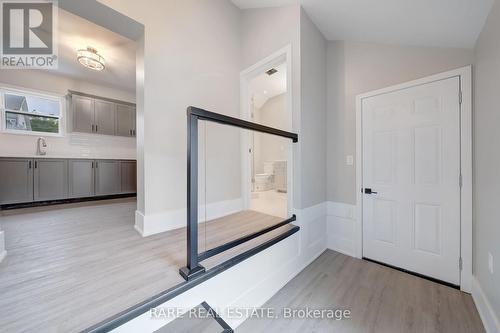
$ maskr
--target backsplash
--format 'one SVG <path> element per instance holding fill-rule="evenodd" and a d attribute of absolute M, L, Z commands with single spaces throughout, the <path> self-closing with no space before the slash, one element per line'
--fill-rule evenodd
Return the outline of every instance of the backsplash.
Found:
<path fill-rule="evenodd" d="M 44 136 L 47 143 L 47 154 L 43 157 L 85 158 L 136 159 L 136 139 L 133 138 L 80 133 L 68 133 L 61 137 L 49 136 Z M 38 136 L 32 135 L 20 135 L 16 134 L 0 133 L 0 156 L 16 157 L 14 156 L 25 157 L 36 156 L 36 147 Z"/>

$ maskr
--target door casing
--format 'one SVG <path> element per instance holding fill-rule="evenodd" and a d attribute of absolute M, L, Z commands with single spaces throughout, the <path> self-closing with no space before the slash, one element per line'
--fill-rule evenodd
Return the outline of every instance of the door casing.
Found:
<path fill-rule="evenodd" d="M 251 97 L 248 92 L 250 80 L 272 67 L 282 63 L 286 63 L 287 78 L 286 105 L 289 127 L 293 132 L 298 132 L 298 129 L 293 127 L 293 102 L 292 79 L 292 45 L 288 45 L 277 51 L 244 70 L 240 74 L 240 96 L 241 118 L 245 120 L 251 121 Z M 249 209 L 250 205 L 251 181 L 251 158 L 248 152 L 250 145 L 250 134 L 243 131 L 241 135 L 241 168 L 242 172 L 241 177 L 241 185 L 243 204 L 243 209 Z M 293 205 L 294 190 L 293 175 L 294 153 L 291 144 L 288 149 L 287 178 L 287 212 L 288 216 L 292 215 L 294 211 Z"/>
<path fill-rule="evenodd" d="M 363 99 L 421 85 L 454 77 L 459 77 L 460 81 L 461 100 L 460 109 L 460 157 L 462 181 L 460 204 L 460 226 L 461 230 L 460 241 L 461 270 L 460 275 L 460 287 L 462 291 L 470 293 L 472 285 L 472 65 L 415 80 L 381 89 L 362 94 L 356 97 L 356 189 L 357 196 L 356 209 L 356 217 L 354 229 L 355 243 L 355 256 L 362 259 L 363 253 L 363 196 L 361 191 L 363 187 L 363 161 L 362 126 L 363 122 L 362 115 L 362 103 Z"/>

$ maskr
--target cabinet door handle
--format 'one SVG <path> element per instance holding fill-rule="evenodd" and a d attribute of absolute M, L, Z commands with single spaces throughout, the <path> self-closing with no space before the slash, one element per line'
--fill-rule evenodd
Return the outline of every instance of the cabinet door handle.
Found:
<path fill-rule="evenodd" d="M 132 130 L 130 128 L 129 133 L 129 135 L 132 136 Z"/>
<path fill-rule="evenodd" d="M 92 170 L 94 167 L 94 162 L 92 160 L 91 165 Z"/>
<path fill-rule="evenodd" d="M 28 163 L 28 168 L 31 169 L 32 167 L 32 163 L 30 160 Z"/>
<path fill-rule="evenodd" d="M 34 163 L 35 170 L 36 169 L 38 165 L 36 160 Z"/>
<path fill-rule="evenodd" d="M 98 132 L 98 125 L 95 125 L 95 132 Z"/>

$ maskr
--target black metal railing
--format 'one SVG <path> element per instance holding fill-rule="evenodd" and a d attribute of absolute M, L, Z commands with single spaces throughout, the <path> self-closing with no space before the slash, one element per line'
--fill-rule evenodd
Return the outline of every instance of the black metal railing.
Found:
<path fill-rule="evenodd" d="M 295 215 L 279 223 L 242 237 L 201 253 L 198 252 L 198 122 L 202 120 L 278 136 L 290 139 L 295 143 L 298 142 L 298 135 L 293 133 L 236 118 L 223 115 L 191 106 L 187 110 L 187 262 L 186 266 L 181 268 L 179 272 L 184 279 L 189 280 L 196 276 L 205 272 L 205 268 L 199 262 L 221 253 L 265 234 L 292 222 L 296 220 Z"/>

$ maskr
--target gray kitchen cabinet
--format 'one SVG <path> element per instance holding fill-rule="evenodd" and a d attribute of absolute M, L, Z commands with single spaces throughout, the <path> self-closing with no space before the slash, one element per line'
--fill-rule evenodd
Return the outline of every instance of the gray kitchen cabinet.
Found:
<path fill-rule="evenodd" d="M 70 91 L 70 97 L 73 122 L 73 131 L 79 132 L 132 137 L 136 137 L 136 108 L 134 104 L 111 99 Z"/>
<path fill-rule="evenodd" d="M 136 127 L 135 124 L 136 112 L 135 107 L 130 105 L 118 104 L 116 106 L 116 135 L 121 136 L 135 136 L 135 131 Z"/>
<path fill-rule="evenodd" d="M 27 202 L 31 202 L 33 199 L 33 159 L 11 158 L 0 158 L 0 204 L 11 204 Z"/>
<path fill-rule="evenodd" d="M 137 180 L 136 161 L 120 161 L 121 173 L 121 193 L 137 193 Z"/>
<path fill-rule="evenodd" d="M 90 98 L 81 96 L 73 95 L 71 98 L 72 107 L 73 125 L 73 131 L 80 132 L 90 133 L 94 132 L 94 100 Z"/>
<path fill-rule="evenodd" d="M 115 124 L 116 108 L 116 104 L 111 102 L 95 99 L 94 102 L 94 132 L 99 134 L 110 135 L 115 135 Z"/>
<path fill-rule="evenodd" d="M 34 201 L 46 201 L 62 199 L 66 199 L 68 195 L 68 161 L 65 159 L 34 159 Z"/>
<path fill-rule="evenodd" d="M 69 193 L 68 198 L 81 198 L 90 197 L 94 196 L 94 164 L 95 164 L 94 160 L 89 160 L 78 159 L 74 160 L 68 160 L 68 165 Z"/>
<path fill-rule="evenodd" d="M 95 160 L 95 195 L 99 196 L 106 195 L 110 195 L 119 194 L 121 191 L 121 172 L 120 161 L 112 160 Z"/>
<path fill-rule="evenodd" d="M 0 158 L 0 205 L 4 205 L 71 199 L 98 197 L 121 194 L 126 195 L 137 193 L 137 174 L 136 160 L 102 160 L 80 159 L 44 158 Z"/>

